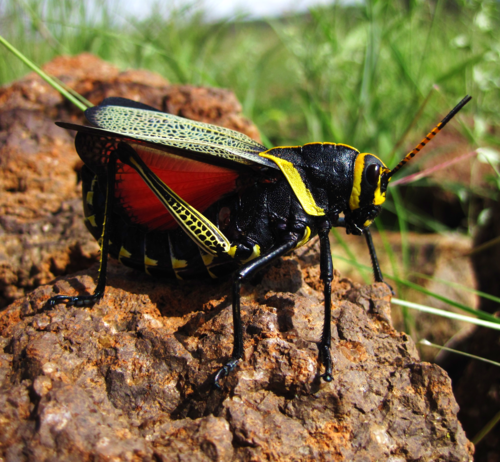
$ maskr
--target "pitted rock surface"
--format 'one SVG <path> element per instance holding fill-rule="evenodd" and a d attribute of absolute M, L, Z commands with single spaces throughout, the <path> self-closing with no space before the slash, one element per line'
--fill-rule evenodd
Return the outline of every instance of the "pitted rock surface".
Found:
<path fill-rule="evenodd" d="M 19 299 L 0 315 L 0 329 L 3 352 L 1 357 L 0 454 L 7 460 L 202 460 L 233 461 L 269 460 L 290 461 L 329 460 L 362 461 L 472 461 L 472 449 L 456 417 L 458 410 L 447 374 L 437 366 L 420 362 L 411 338 L 394 330 L 390 323 L 390 295 L 385 285 L 358 286 L 336 278 L 333 289 L 333 381 L 327 384 L 320 379 L 317 344 L 322 328 L 322 293 L 305 284 L 300 260 L 288 258 L 275 265 L 263 276 L 264 284 L 244 286 L 242 308 L 245 331 L 245 358 L 233 373 L 222 381 L 221 392 L 211 386 L 214 374 L 232 352 L 232 317 L 228 296 L 230 285 L 163 283 L 155 281 L 112 263 L 105 297 L 92 308 L 45 307 L 46 300 L 56 293 L 93 292 L 96 269 L 38 288 L 26 298 Z"/>

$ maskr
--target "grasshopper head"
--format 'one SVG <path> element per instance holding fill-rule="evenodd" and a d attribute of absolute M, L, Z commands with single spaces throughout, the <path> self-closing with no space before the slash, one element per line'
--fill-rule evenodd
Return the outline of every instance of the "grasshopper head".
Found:
<path fill-rule="evenodd" d="M 362 230 L 370 225 L 381 211 L 381 205 L 385 202 L 387 186 L 390 179 L 390 171 L 380 159 L 373 154 L 363 153 L 357 156 L 354 166 L 353 184 L 349 201 L 349 209 L 345 213 L 347 229 L 347 233 L 357 234 L 361 234 Z"/>
<path fill-rule="evenodd" d="M 359 154 L 354 163 L 353 185 L 349 202 L 349 210 L 345 211 L 346 229 L 348 233 L 359 234 L 372 223 L 381 211 L 381 206 L 385 200 L 387 187 L 392 176 L 407 164 L 430 140 L 471 100 L 471 96 L 465 96 L 445 117 L 440 123 L 429 132 L 423 140 L 392 169 L 388 169 L 380 159 L 372 154 Z"/>

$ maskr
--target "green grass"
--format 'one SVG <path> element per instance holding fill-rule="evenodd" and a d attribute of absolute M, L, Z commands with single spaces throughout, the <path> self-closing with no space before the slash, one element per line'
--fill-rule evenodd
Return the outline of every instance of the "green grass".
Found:
<path fill-rule="evenodd" d="M 57 0 L 15 2 L 8 0 L 0 25 L 2 34 L 37 64 L 42 64 L 58 54 L 76 54 L 87 50 L 123 68 L 138 67 L 154 70 L 173 82 L 219 86 L 233 89 L 243 104 L 245 112 L 274 144 L 303 143 L 313 140 L 335 140 L 378 153 L 391 165 L 401 156 L 401 151 L 393 155 L 392 150 L 413 120 L 420 105 L 437 84 L 440 88 L 425 106 L 404 147 L 415 144 L 435 122 L 467 92 L 475 97 L 466 111 L 490 123 L 498 122 L 498 79 L 494 73 L 494 58 L 498 56 L 498 8 L 496 2 L 457 2 L 455 10 L 449 11 L 443 3 L 370 1 L 359 7 L 332 6 L 315 9 L 308 14 L 270 22 L 206 23 L 202 14 L 191 15 L 189 9 L 174 11 L 167 20 L 154 13 L 143 21 L 113 19 L 113 1 L 106 9 L 90 12 L 84 3 Z M 25 68 L 2 49 L 0 56 L 0 82 L 5 83 L 25 74 Z M 476 18 L 484 12 L 482 21 Z"/>

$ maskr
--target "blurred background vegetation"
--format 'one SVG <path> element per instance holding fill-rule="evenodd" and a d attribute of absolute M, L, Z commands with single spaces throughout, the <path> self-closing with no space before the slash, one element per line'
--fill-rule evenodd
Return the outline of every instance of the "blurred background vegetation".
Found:
<path fill-rule="evenodd" d="M 398 1 L 374 0 L 348 6 L 336 3 L 311 9 L 309 13 L 266 21 L 235 21 L 207 22 L 203 13 L 193 7 L 178 8 L 165 15 L 153 9 L 142 20 L 115 18 L 112 12 L 119 9 L 119 2 L 108 1 L 98 8 L 89 8 L 88 3 L 57 0 L 5 0 L 0 21 L 0 33 L 37 64 L 42 64 L 61 54 L 73 55 L 88 51 L 123 68 L 142 68 L 156 71 L 173 83 L 185 83 L 231 88 L 242 102 L 246 115 L 253 120 L 272 144 L 303 143 L 313 140 L 345 141 L 361 149 L 377 152 L 390 164 L 393 149 L 417 113 L 420 106 L 437 84 L 441 95 L 432 97 L 421 116 L 421 126 L 428 128 L 466 93 L 472 94 L 474 99 L 467 112 L 474 115 L 473 131 L 466 135 L 476 142 L 489 141 L 498 144 L 498 139 L 489 137 L 488 127 L 497 123 L 500 80 L 498 62 L 500 53 L 499 2 L 474 0 Z M 27 68 L 5 50 L 0 50 L 0 83 L 7 83 L 25 74 Z"/>

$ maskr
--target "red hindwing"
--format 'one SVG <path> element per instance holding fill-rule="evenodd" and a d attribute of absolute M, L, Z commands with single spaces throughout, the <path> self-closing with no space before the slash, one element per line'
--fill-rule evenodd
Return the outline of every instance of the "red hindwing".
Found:
<path fill-rule="evenodd" d="M 184 200 L 199 211 L 202 212 L 224 195 L 236 189 L 236 179 L 240 176 L 238 172 L 230 169 L 201 162 L 135 143 L 130 143 L 150 169 L 167 185 Z M 122 205 L 126 208 L 134 222 L 145 225 L 151 229 L 159 229 L 163 230 L 175 228 L 177 224 L 168 211 L 137 173 L 129 166 L 121 164 L 117 174 L 116 196 Z"/>

